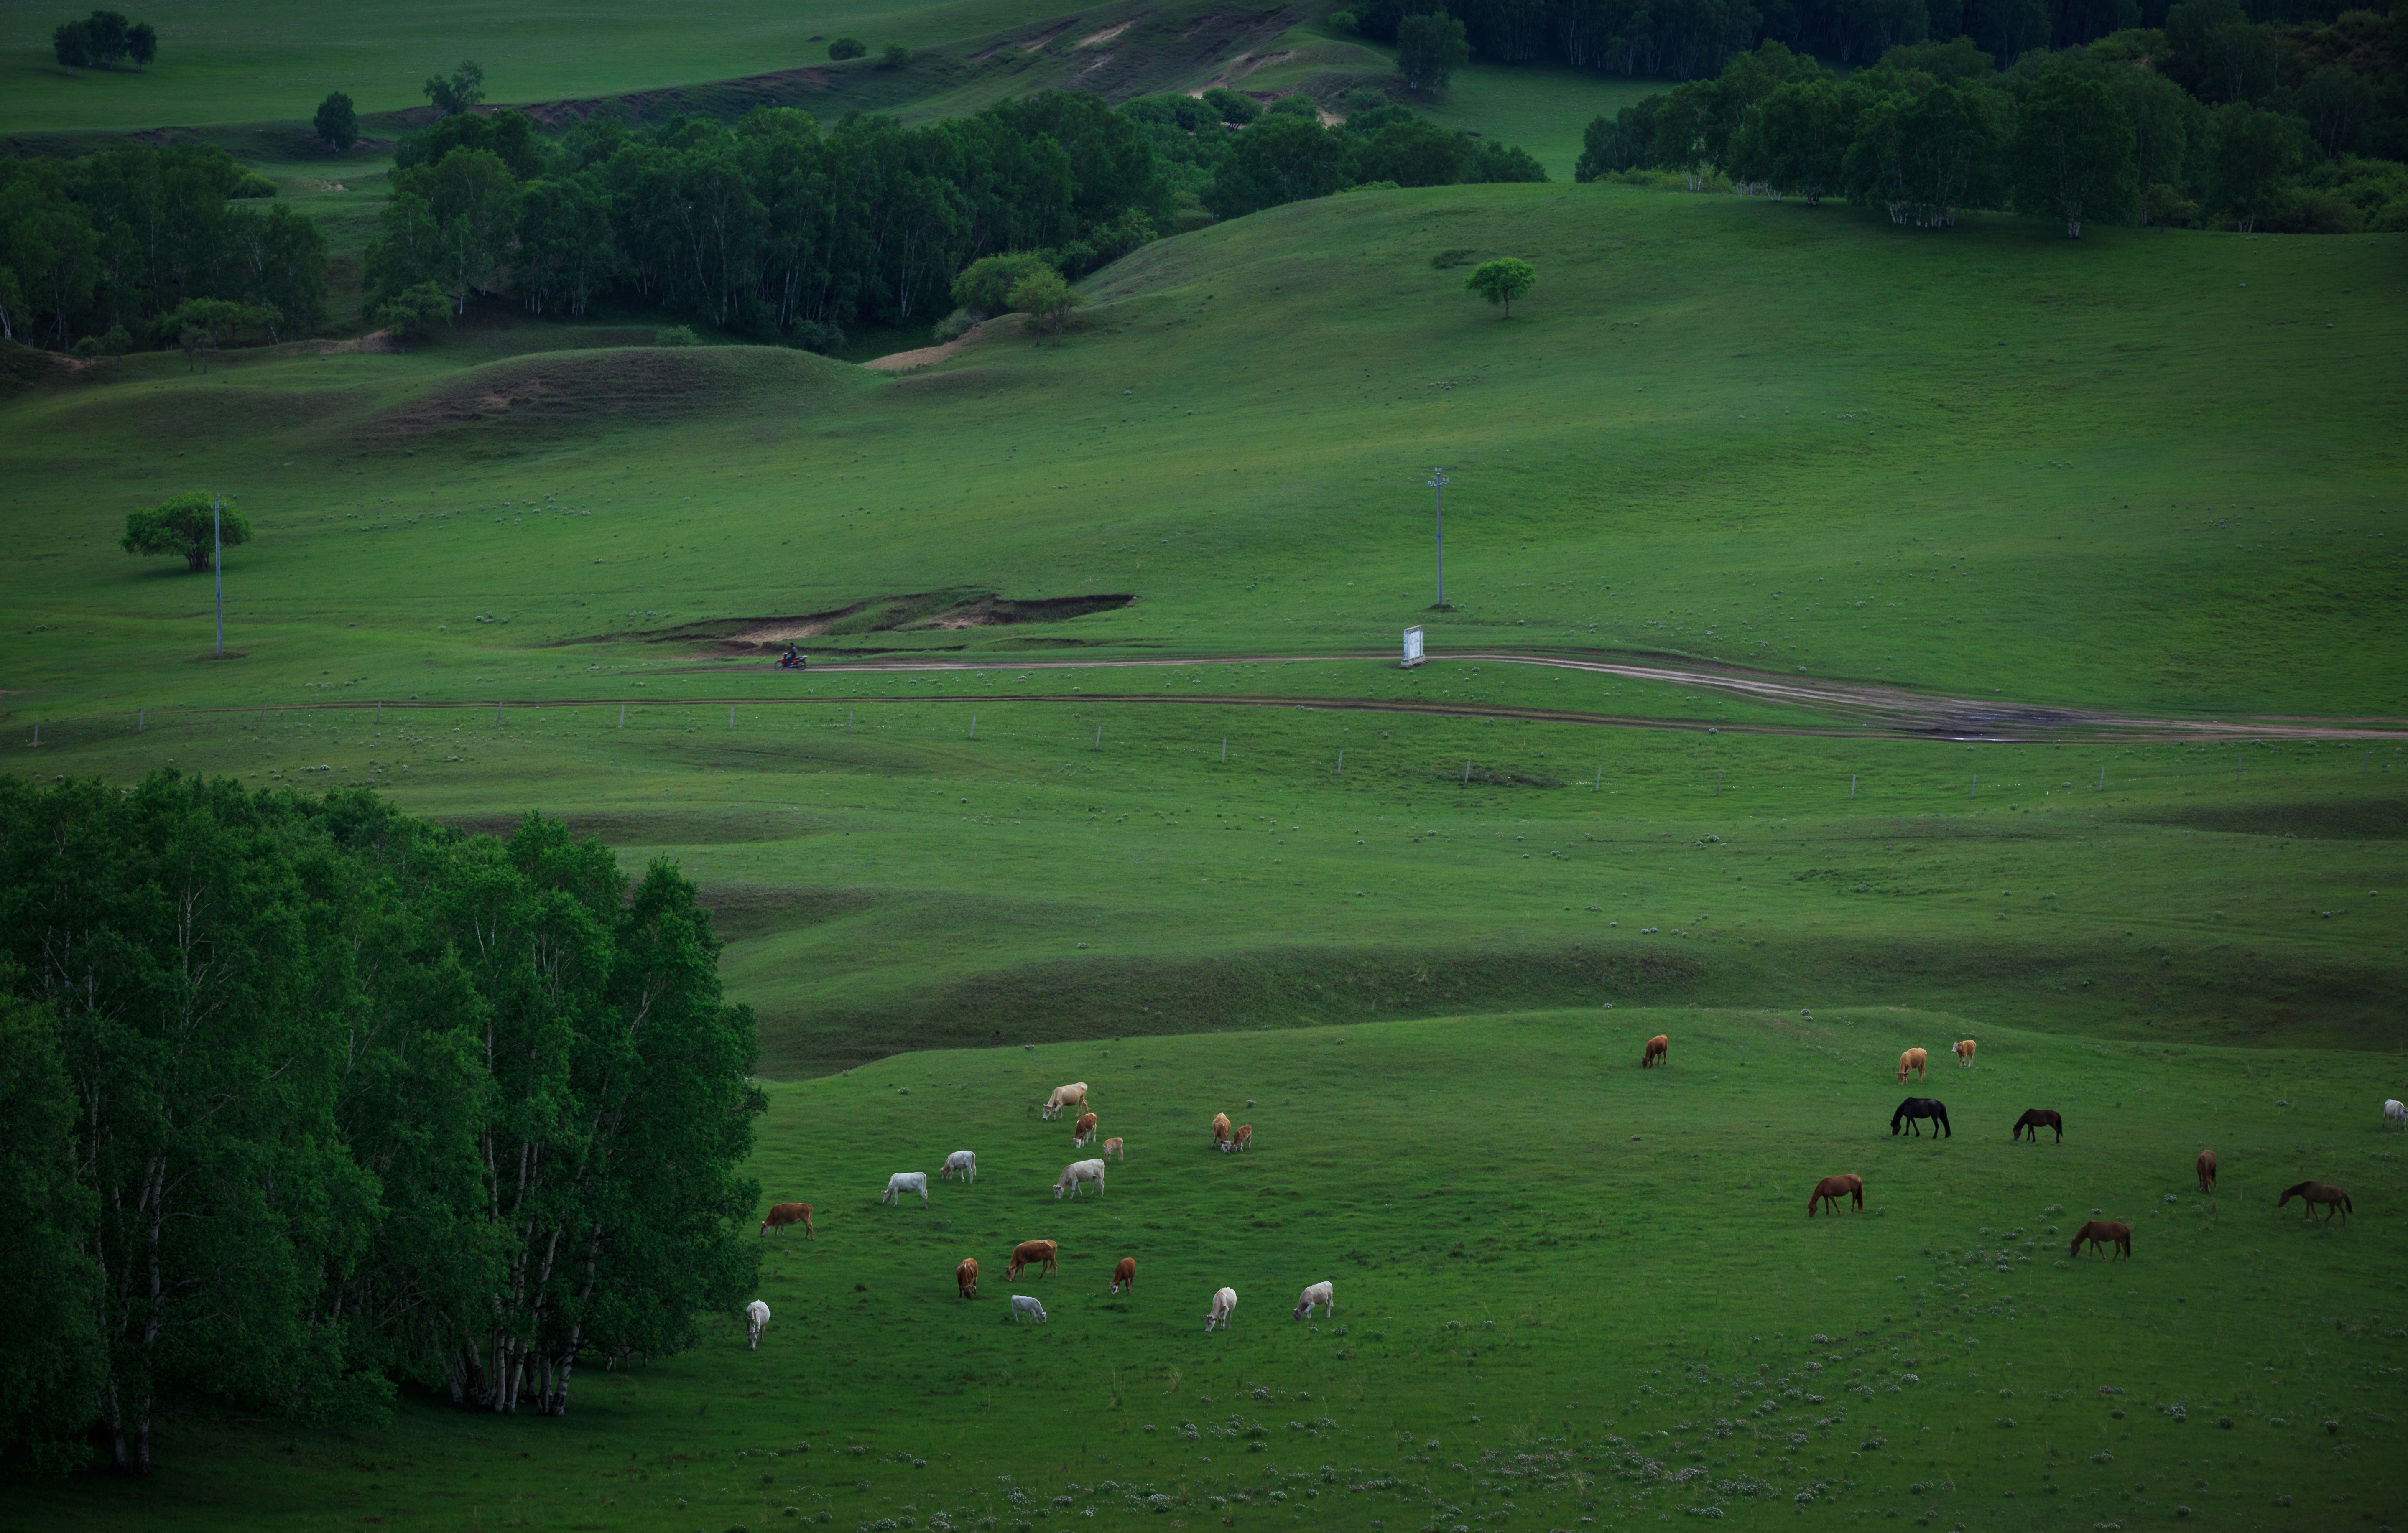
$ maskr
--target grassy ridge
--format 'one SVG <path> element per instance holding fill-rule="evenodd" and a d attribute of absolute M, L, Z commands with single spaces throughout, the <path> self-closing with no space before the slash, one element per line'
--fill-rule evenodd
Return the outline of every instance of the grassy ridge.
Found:
<path fill-rule="evenodd" d="M 155 1483 L 25 1486 L 14 1508 L 25 1526 L 317 1527 L 332 1514 L 403 1527 L 561 1523 L 599 1529 L 785 1526 L 785 1512 L 838 1525 L 1039 1526 L 1094 1508 L 1098 1526 L 1160 1526 L 1132 1498 L 1172 1497 L 1171 1517 L 1371 1528 L 1492 1524 L 1612 1526 L 1716 1505 L 1741 1526 L 1861 1514 L 2000 1528 L 2190 1526 L 2348 1525 L 2398 1497 L 2395 1437 L 2403 1175 L 2374 1108 L 2384 1057 L 2121 1044 L 2035 1035 L 1933 1011 L 1817 1008 L 1773 1012 L 1621 1009 L 924 1054 L 775 1092 L 756 1167 L 767 1197 L 813 1201 L 820 1238 L 772 1240 L 762 1287 L 774 1319 L 757 1353 L 730 1316 L 698 1354 L 579 1379 L 566 1423 L 472 1417 L 412 1403 L 391 1431 L 351 1442 L 200 1419 L 175 1435 Z M 1069 1134 L 1032 1110 L 1048 1086 L 1084 1079 L 1106 1132 L 1128 1141 L 1103 1198 L 1073 1207 L 1048 1196 Z M 1949 1102 L 1955 1139 L 1891 1138 L 1897 1052 L 1980 1039 L 1981 1069 L 1939 1066 L 1916 1091 Z M 934 1183 L 932 1206 L 876 1207 L 886 1173 L 978 1151 L 975 1187 Z M 2272 1195 L 2303 1175 L 2340 1181 L 2359 1211 L 2348 1226 L 2307 1227 Z M 2132 1265 L 2065 1260 L 2070 1230 L 2097 1210 L 2136 1226 Z M 1814 1179 L 1842 1169 L 1866 1177 L 1869 1211 L 1809 1221 L 1799 1206 Z M 1031 1237 L 1062 1242 L 1062 1272 L 1003 1282 L 1008 1247 Z M 2065 1113 L 2064 1143 L 2009 1144 L 2008 1125 L 2033 1104 Z M 1252 1153 L 1212 1154 L 1203 1126 L 1216 1108 L 1255 1126 Z M 1293 1294 L 1323 1277 L 1337 1283 L 1334 1321 L 1290 1321 Z M 1203 1334 L 1205 1300 L 1224 1282 L 1240 1294 L 1231 1331 Z M 1661 1029 L 1674 1040 L 1669 1068 L 1636 1070 L 1639 1040 Z M 2219 1153 L 2219 1192 L 2198 1195 L 2189 1164 L 2202 1144 Z M 1051 1324 L 1013 1328 L 1008 1293 L 1039 1295 Z M 963 1304 L 950 1275 L 971 1254 L 983 1267 L 980 1299 Z M 1135 1292 L 1108 1297 L 1103 1279 L 1120 1254 L 1139 1257 Z"/>

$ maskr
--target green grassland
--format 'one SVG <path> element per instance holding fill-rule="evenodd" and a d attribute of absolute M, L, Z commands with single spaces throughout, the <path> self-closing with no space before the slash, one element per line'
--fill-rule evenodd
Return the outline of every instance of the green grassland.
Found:
<path fill-rule="evenodd" d="M 755 1168 L 767 1198 L 813 1201 L 819 1238 L 773 1237 L 761 1287 L 774 1318 L 755 1353 L 731 1318 L 695 1354 L 578 1376 L 566 1421 L 480 1418 L 412 1402 L 389 1430 L 348 1439 L 196 1415 L 177 1428 L 153 1483 L 20 1486 L 10 1520 L 29 1526 L 693 1528 L 1101 1526 L 1633 1527 L 1714 1506 L 1736 1526 L 1851 1526 L 1860 1518 L 1944 1528 L 2375 1527 L 2396 1502 L 2401 1382 L 2402 1144 L 2372 1110 L 2395 1055 L 2114 1043 L 2028 1033 L 1941 1011 L 1847 1007 L 1803 987 L 1766 1010 L 1587 1010 L 919 1054 L 775 1091 Z M 1084 1079 L 1106 1132 L 1127 1140 L 1103 1196 L 1074 1206 L 1049 1196 L 1070 1134 L 1033 1110 L 1052 1083 Z M 1954 1139 L 1891 1138 L 1897 1052 L 1980 1039 L 1980 1069 L 1941 1064 L 1916 1091 L 1949 1103 Z M 969 1147 L 982 1160 L 974 1186 L 932 1181 L 931 1206 L 878 1207 L 886 1175 Z M 2358 1209 L 2348 1225 L 2309 1226 L 2273 1196 L 2305 1176 L 2340 1182 Z M 2066 1258 L 2071 1231 L 2097 1211 L 2135 1227 L 2132 1264 Z M 1815 1179 L 1846 1169 L 1866 1178 L 1868 1210 L 1809 1220 L 1800 1204 Z M 1012 1243 L 1058 1239 L 1061 1272 L 1003 1281 Z M 2030 1105 L 2064 1112 L 2065 1141 L 2011 1145 L 2008 1127 Z M 1205 1122 L 1218 1109 L 1255 1126 L 1250 1153 L 1213 1154 Z M 1325 1277 L 1337 1286 L 1334 1319 L 1291 1320 L 1293 1295 Z M 1207 1300 L 1225 1282 L 1240 1295 L 1230 1331 L 1204 1334 Z M 1661 1029 L 1673 1039 L 1668 1068 L 1636 1069 L 1640 1040 Z M 2205 1146 L 2222 1162 L 2216 1194 L 2197 1192 L 2190 1161 Z M 967 1254 L 982 1264 L 979 1299 L 957 1297 L 952 1269 Z M 1010 1325 L 1011 1292 L 1044 1301 L 1043 1329 Z M 1135 1290 L 1111 1297 L 1104 1280 L 1119 1255 L 1138 1257 Z"/>

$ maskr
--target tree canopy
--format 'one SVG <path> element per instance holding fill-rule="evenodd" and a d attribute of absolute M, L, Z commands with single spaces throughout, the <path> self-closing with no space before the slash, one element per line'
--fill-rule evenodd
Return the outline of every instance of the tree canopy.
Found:
<path fill-rule="evenodd" d="M 1441 10 L 1436 13 L 1405 17 L 1396 27 L 1397 70 L 1411 90 L 1438 93 L 1446 91 L 1454 72 L 1470 58 L 1464 23 Z"/>
<path fill-rule="evenodd" d="M 113 68 L 122 61 L 130 60 L 138 67 L 147 66 L 156 56 L 157 34 L 150 22 L 134 22 L 124 14 L 109 9 L 94 9 L 87 19 L 60 24 L 52 33 L 54 57 L 61 65 L 69 69 L 79 67 Z"/>
<path fill-rule="evenodd" d="M 347 152 L 359 138 L 356 110 L 351 98 L 345 93 L 337 91 L 329 93 L 318 107 L 313 120 L 313 126 L 320 138 L 340 152 Z"/>
<path fill-rule="evenodd" d="M 451 76 L 433 76 L 423 84 L 423 93 L 438 112 L 447 117 L 467 113 L 484 99 L 484 73 L 480 64 L 464 59 Z"/>
<path fill-rule="evenodd" d="M 121 545 L 129 554 L 185 556 L 191 572 L 206 572 L 212 567 L 213 549 L 239 545 L 252 540 L 251 527 L 230 502 L 213 508 L 210 494 L 195 492 L 171 498 L 155 507 L 128 511 Z"/>
<path fill-rule="evenodd" d="M 1505 317 L 1510 319 L 1512 302 L 1528 293 L 1536 283 L 1536 271 L 1532 264 L 1520 258 L 1503 257 L 1481 264 L 1466 279 L 1466 289 L 1479 293 L 1491 304 L 1502 304 Z"/>

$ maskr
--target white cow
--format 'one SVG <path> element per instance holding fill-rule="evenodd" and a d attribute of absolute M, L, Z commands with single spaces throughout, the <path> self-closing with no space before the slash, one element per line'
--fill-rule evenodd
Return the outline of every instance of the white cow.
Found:
<path fill-rule="evenodd" d="M 901 1196 L 915 1192 L 922 1197 L 924 1208 L 929 1203 L 925 1172 L 914 1171 L 895 1173 L 891 1176 L 885 1192 L 881 1198 L 882 1205 L 891 1201 L 899 1208 Z"/>
<path fill-rule="evenodd" d="M 1053 1120 L 1067 1107 L 1075 1106 L 1084 1109 L 1088 1086 L 1083 1082 L 1055 1087 L 1041 1109 L 1042 1119 Z"/>
<path fill-rule="evenodd" d="M 1237 1296 L 1234 1288 L 1225 1286 L 1217 1291 L 1211 1299 L 1211 1308 L 1207 1319 L 1207 1333 L 1217 1327 L 1226 1331 L 1237 1301 Z"/>
<path fill-rule="evenodd" d="M 977 1158 L 974 1153 L 968 1150 L 960 1150 L 950 1153 L 940 1171 L 940 1179 L 949 1180 L 957 1173 L 965 1182 L 974 1182 L 977 1170 Z"/>
<path fill-rule="evenodd" d="M 745 1312 L 748 1318 L 749 1349 L 756 1349 L 770 1317 L 770 1309 L 764 1301 L 757 1299 L 747 1305 Z"/>
<path fill-rule="evenodd" d="M 1033 1296 L 1012 1295 L 1010 1299 L 1014 1323 L 1047 1324 L 1047 1315 L 1039 1300 Z"/>
<path fill-rule="evenodd" d="M 1304 1288 L 1294 1313 L 1294 1318 L 1309 1318 L 1315 1304 L 1324 1307 L 1324 1319 L 1334 1315 L 1334 1290 L 1331 1282 L 1326 1280 Z"/>
<path fill-rule="evenodd" d="M 1057 1182 L 1055 1192 L 1057 1201 L 1067 1190 L 1076 1200 L 1081 1184 L 1092 1182 L 1097 1188 L 1100 1196 L 1105 1190 L 1105 1161 L 1099 1157 L 1072 1163 L 1066 1167 Z"/>
<path fill-rule="evenodd" d="M 2386 1121 L 2400 1125 L 2404 1128 L 2408 1128 L 2408 1104 L 2397 1099 L 2386 1099 L 2383 1110 Z"/>

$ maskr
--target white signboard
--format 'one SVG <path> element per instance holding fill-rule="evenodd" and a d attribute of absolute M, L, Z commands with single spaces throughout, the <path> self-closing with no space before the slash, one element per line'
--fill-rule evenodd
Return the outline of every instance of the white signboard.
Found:
<path fill-rule="evenodd" d="M 1425 658 L 1422 627 L 1414 626 L 1403 630 L 1403 654 L 1400 668 L 1411 668 L 1422 663 Z"/>

